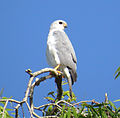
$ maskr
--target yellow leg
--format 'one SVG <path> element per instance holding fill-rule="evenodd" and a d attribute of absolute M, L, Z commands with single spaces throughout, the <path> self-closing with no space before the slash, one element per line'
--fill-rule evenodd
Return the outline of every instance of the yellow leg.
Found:
<path fill-rule="evenodd" d="M 60 74 L 62 73 L 56 69 L 58 69 L 60 66 L 60 65 L 59 63 L 54 69 L 58 71 L 57 72 Z"/>
<path fill-rule="evenodd" d="M 60 66 L 60 64 L 59 64 L 53 69 L 57 70 Z"/>

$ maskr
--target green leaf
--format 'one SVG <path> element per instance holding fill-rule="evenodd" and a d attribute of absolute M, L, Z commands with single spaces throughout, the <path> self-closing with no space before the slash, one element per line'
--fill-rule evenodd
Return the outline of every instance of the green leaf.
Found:
<path fill-rule="evenodd" d="M 105 111 L 102 110 L 102 113 L 101 118 L 108 118 L 108 117 Z"/>
<path fill-rule="evenodd" d="M 87 111 L 88 109 L 88 117 L 91 118 L 92 118 L 92 113 L 88 107 Z"/>
<path fill-rule="evenodd" d="M 9 99 L 6 97 L 2 97 L 2 99 Z"/>
<path fill-rule="evenodd" d="M 4 90 L 4 89 L 3 87 L 2 90 L 0 92 L 0 96 L 1 98 Z"/>
<path fill-rule="evenodd" d="M 7 111 L 13 111 L 15 110 L 11 109 L 6 108 Z"/>
<path fill-rule="evenodd" d="M 50 101 L 54 101 L 54 99 L 50 97 L 44 97 L 44 99 L 46 99 Z"/>
<path fill-rule="evenodd" d="M 79 113 L 81 114 L 83 111 L 85 107 L 82 103 L 82 108 L 81 108 Z"/>
<path fill-rule="evenodd" d="M 49 91 L 48 95 L 53 95 L 54 93 L 54 91 L 50 92 Z"/>
<path fill-rule="evenodd" d="M 10 113 L 14 115 L 16 114 L 14 113 Z"/>
<path fill-rule="evenodd" d="M 120 99 L 116 100 L 113 102 L 117 102 L 120 101 Z"/>
<path fill-rule="evenodd" d="M 117 72 L 119 73 L 115 76 L 115 80 L 120 76 L 120 72 Z"/>
<path fill-rule="evenodd" d="M 109 112 L 109 113 L 112 118 L 114 118 L 114 116 L 115 116 L 113 111 L 112 110 L 108 105 L 106 110 Z"/>
<path fill-rule="evenodd" d="M 69 96 L 69 91 L 64 91 L 63 94 L 64 97 L 66 95 Z"/>
<path fill-rule="evenodd" d="M 118 69 L 115 71 L 114 75 L 116 80 L 120 76 L 120 67 L 118 67 Z M 116 74 L 117 74 L 117 75 Z M 116 75 L 116 76 L 115 75 Z"/>
<path fill-rule="evenodd" d="M 67 118 L 67 114 L 65 113 L 63 117 L 60 118 Z"/>
<path fill-rule="evenodd" d="M 63 105 L 62 108 L 61 114 L 60 118 L 63 118 L 65 113 L 65 105 Z"/>
<path fill-rule="evenodd" d="M 101 103 L 93 105 L 93 107 L 101 107 L 105 105 L 108 105 L 108 103 Z"/>
<path fill-rule="evenodd" d="M 109 102 L 109 103 L 116 111 L 117 109 L 114 104 L 110 101 Z"/>
<path fill-rule="evenodd" d="M 77 99 L 74 93 L 72 91 L 72 97 L 71 102 L 74 101 L 76 102 L 76 98 Z"/>
<path fill-rule="evenodd" d="M 4 105 L 5 105 L 6 102 L 2 101 L 0 103 Z"/>
<path fill-rule="evenodd" d="M 116 116 L 120 116 L 119 111 L 120 113 L 120 106 L 116 111 L 116 113 L 115 111 Z"/>
<path fill-rule="evenodd" d="M 49 110 L 51 111 L 53 107 L 51 104 L 48 109 Z"/>
<path fill-rule="evenodd" d="M 78 118 L 77 115 L 76 109 L 73 107 L 72 108 L 74 118 Z"/>
<path fill-rule="evenodd" d="M 0 107 L 0 112 L 2 112 L 4 108 L 1 106 Z"/>
<path fill-rule="evenodd" d="M 50 95 L 54 98 L 55 98 L 54 91 L 52 91 L 48 93 L 48 97 Z"/>
<path fill-rule="evenodd" d="M 103 103 L 103 106 L 99 106 L 98 110 L 99 116 L 100 114 L 100 118 L 108 118 L 108 117 L 106 113 L 106 107 L 102 107 L 105 105 Z"/>
<path fill-rule="evenodd" d="M 99 115 L 95 109 L 95 107 L 94 109 L 92 105 L 89 105 L 89 107 L 94 116 L 99 116 Z"/>
<path fill-rule="evenodd" d="M 71 112 L 70 107 L 68 107 L 67 118 L 71 118 Z"/>
<path fill-rule="evenodd" d="M 65 85 L 69 83 L 65 81 L 62 81 L 62 85 Z"/>
<path fill-rule="evenodd" d="M 119 68 L 115 71 L 114 76 L 119 72 L 120 72 L 120 67 L 117 67 Z"/>
<path fill-rule="evenodd" d="M 49 106 L 47 111 L 49 115 L 50 115 L 53 108 L 53 106 L 51 105 Z"/>

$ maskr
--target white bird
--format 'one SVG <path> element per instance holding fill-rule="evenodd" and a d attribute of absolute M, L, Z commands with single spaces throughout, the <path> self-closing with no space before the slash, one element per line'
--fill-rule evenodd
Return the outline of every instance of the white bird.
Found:
<path fill-rule="evenodd" d="M 67 26 L 67 23 L 65 21 L 61 20 L 57 20 L 55 21 L 51 24 L 48 36 L 47 44 L 47 48 L 46 52 L 47 60 L 49 65 L 55 68 L 56 66 L 57 68 L 57 70 L 61 71 L 63 74 L 66 79 L 67 77 L 67 79 L 69 86 L 70 95 L 72 98 L 72 86 L 77 79 L 77 75 L 76 71 L 77 65 L 76 67 L 77 61 L 76 57 L 75 52 L 71 43 L 68 37 L 64 31 L 64 30 Z"/>

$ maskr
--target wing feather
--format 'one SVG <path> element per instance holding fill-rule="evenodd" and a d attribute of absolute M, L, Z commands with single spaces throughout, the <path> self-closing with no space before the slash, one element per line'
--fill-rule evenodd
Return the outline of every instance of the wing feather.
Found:
<path fill-rule="evenodd" d="M 77 61 L 76 57 L 75 52 L 71 43 L 68 37 L 65 32 L 59 31 L 54 31 L 53 35 L 55 39 L 55 47 L 57 51 L 60 61 L 61 64 L 69 68 L 70 70 L 73 81 L 72 83 L 74 83 L 74 80 L 75 82 L 77 77 L 76 70 L 76 65 Z"/>

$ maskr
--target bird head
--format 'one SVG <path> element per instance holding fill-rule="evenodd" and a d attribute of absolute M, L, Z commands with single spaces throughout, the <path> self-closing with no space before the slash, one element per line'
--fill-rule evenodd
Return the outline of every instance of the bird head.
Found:
<path fill-rule="evenodd" d="M 65 21 L 61 20 L 57 20 L 55 21 L 51 24 L 50 29 L 54 29 L 65 30 L 63 29 L 67 28 L 67 23 Z"/>

